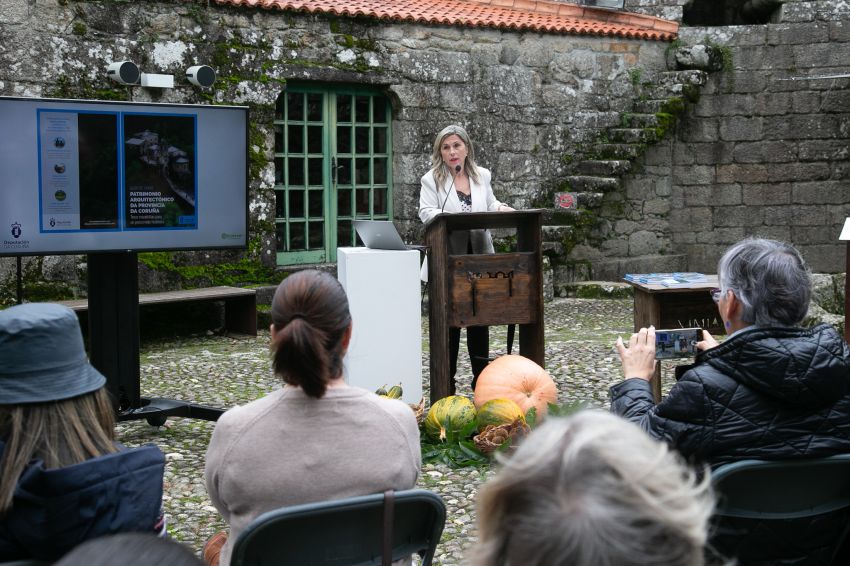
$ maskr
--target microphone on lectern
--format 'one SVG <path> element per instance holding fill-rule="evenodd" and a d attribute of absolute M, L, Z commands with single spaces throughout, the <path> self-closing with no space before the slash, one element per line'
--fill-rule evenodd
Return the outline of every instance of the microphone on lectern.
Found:
<path fill-rule="evenodd" d="M 453 187 L 455 179 L 455 176 L 452 176 L 452 181 L 449 188 L 446 192 L 446 195 L 442 204 L 441 209 L 441 214 L 444 210 L 444 208 L 451 190 Z M 455 173 L 458 174 L 461 170 L 461 165 L 459 164 L 455 166 Z"/>

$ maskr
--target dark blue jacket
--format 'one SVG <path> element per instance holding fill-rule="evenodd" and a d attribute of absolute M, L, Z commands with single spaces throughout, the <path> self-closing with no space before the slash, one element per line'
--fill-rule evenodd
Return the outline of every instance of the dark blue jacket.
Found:
<path fill-rule="evenodd" d="M 11 510 L 0 520 L 0 561 L 23 559 L 55 560 L 81 542 L 107 534 L 132 531 L 152 532 L 160 518 L 163 484 L 164 456 L 156 446 L 149 445 L 140 448 L 126 449 L 63 468 L 45 469 L 41 460 L 34 461 L 24 470 L 16 488 Z M 0 440 L 0 455 L 6 447 Z"/>

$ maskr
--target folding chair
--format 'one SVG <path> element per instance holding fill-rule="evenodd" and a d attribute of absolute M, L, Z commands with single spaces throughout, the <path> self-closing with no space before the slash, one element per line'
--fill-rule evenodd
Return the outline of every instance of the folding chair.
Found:
<path fill-rule="evenodd" d="M 288 565 L 343 566 L 389 565 L 393 561 L 407 557 L 416 552 L 422 556 L 422 565 L 427 566 L 431 563 L 445 523 L 446 511 L 444 501 L 436 494 L 426 490 L 414 489 L 287 507 L 265 513 L 254 519 L 235 541 L 230 566 L 284 566 Z"/>
<path fill-rule="evenodd" d="M 739 564 L 832 564 L 846 537 L 850 523 L 850 453 L 825 458 L 776 461 L 746 460 L 723 465 L 712 472 L 712 482 L 719 501 L 714 516 L 710 545 L 714 551 L 728 558 L 737 558 Z"/>

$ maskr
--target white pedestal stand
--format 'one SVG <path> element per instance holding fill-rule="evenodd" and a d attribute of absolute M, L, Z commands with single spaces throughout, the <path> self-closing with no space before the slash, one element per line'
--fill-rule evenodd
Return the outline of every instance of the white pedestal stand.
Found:
<path fill-rule="evenodd" d="M 421 301 L 419 272 L 420 264 L 418 251 L 377 250 L 359 247 L 355 248 L 337 248 L 338 278 L 347 293 L 353 324 L 352 338 L 344 361 L 346 382 L 374 392 L 381 385 L 393 386 L 400 383 L 403 389 L 403 401 L 417 404 L 422 396 L 422 370 Z"/>

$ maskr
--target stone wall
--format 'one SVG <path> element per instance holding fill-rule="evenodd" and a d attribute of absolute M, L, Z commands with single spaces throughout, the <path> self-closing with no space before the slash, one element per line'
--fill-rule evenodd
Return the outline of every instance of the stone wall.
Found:
<path fill-rule="evenodd" d="M 760 235 L 790 241 L 799 247 L 814 271 L 839 272 L 844 270 L 844 247 L 836 241 L 850 210 L 850 78 L 799 80 L 783 80 L 798 77 L 847 74 L 850 57 L 850 10 L 841 2 L 797 2 L 784 5 L 778 24 L 713 28 L 681 28 L 682 43 L 710 40 L 729 47 L 731 68 L 711 75 L 700 98 L 680 126 L 670 153 L 672 161 L 672 208 L 669 230 L 675 250 L 688 254 L 688 269 L 713 271 L 720 253 L 728 245 L 748 235 Z"/>
<path fill-rule="evenodd" d="M 552 192 L 575 187 L 578 158 L 593 158 L 586 148 L 604 141 L 638 113 L 652 119 L 667 114 L 664 97 L 673 97 L 681 104 L 678 125 L 651 123 L 638 128 L 663 137 L 633 140 L 634 154 L 604 196 L 588 196 L 597 206 L 593 215 L 578 217 L 583 231 L 556 231 L 561 241 L 550 249 L 556 279 L 593 278 L 618 279 L 625 271 L 673 269 L 714 270 L 717 257 L 727 245 L 751 233 L 776 237 L 798 244 L 816 271 L 843 271 L 843 248 L 834 243 L 840 224 L 849 213 L 850 79 L 786 81 L 782 78 L 847 72 L 850 8 L 840 0 L 786 2 L 768 25 L 682 28 L 676 45 L 647 41 L 385 22 L 246 8 L 229 8 L 210 3 L 0 0 L 0 95 L 111 99 L 164 102 L 248 104 L 252 109 L 250 198 L 252 242 L 247 254 L 181 253 L 143 266 L 143 289 L 152 290 L 223 282 L 215 273 L 244 270 L 243 282 L 267 275 L 274 263 L 273 215 L 274 211 L 273 117 L 275 101 L 291 80 L 372 86 L 385 92 L 393 105 L 393 213 L 406 238 L 419 241 L 423 230 L 416 216 L 420 177 L 428 168 L 433 134 L 450 122 L 466 124 L 475 140 L 479 162 L 493 171 L 495 194 L 516 207 L 549 205 Z M 27 258 L 24 270 L 31 287 L 54 280 L 54 295 L 84 294 L 84 258 Z M 688 85 L 689 76 L 662 87 L 676 64 L 677 47 L 711 43 L 726 56 L 726 68 Z M 105 78 L 107 62 L 132 59 L 145 71 L 176 74 L 176 89 L 163 91 L 118 87 Z M 680 20 L 686 0 L 625 0 L 627 10 Z M 183 69 L 195 63 L 211 64 L 220 75 L 214 91 L 198 91 L 181 79 Z M 15 260 L 0 259 L 0 303 L 9 302 Z M 210 277 L 187 277 L 185 266 L 210 266 Z M 686 103 L 682 88 L 689 87 L 696 104 Z"/>
<path fill-rule="evenodd" d="M 664 69 L 667 43 L 591 36 L 575 36 L 380 22 L 248 8 L 235 9 L 202 2 L 87 2 L 3 0 L 0 12 L 0 94 L 15 96 L 121 99 L 162 102 L 250 104 L 252 111 L 251 223 L 255 237 L 249 254 L 256 260 L 274 261 L 271 219 L 274 213 L 273 114 L 275 101 L 290 80 L 372 85 L 384 90 L 393 103 L 393 186 L 394 214 L 401 231 L 412 240 L 420 239 L 422 229 L 417 217 L 419 178 L 428 168 L 433 135 L 448 123 L 466 124 L 476 143 L 478 162 L 492 170 L 497 197 L 519 208 L 530 206 L 540 195 L 555 190 L 567 172 L 563 157 L 577 141 L 592 139 L 621 120 L 621 113 L 631 107 L 636 94 L 631 68 Z M 143 71 L 176 74 L 176 89 L 163 91 L 118 87 L 105 77 L 108 62 L 127 59 L 136 62 Z M 198 62 L 214 66 L 220 76 L 213 94 L 198 91 L 181 79 L 183 69 Z M 181 255 L 179 261 L 212 264 L 236 260 L 215 254 Z M 143 288 L 180 285 L 188 282 L 161 277 L 143 281 Z"/>

